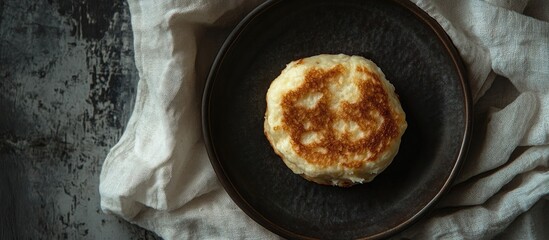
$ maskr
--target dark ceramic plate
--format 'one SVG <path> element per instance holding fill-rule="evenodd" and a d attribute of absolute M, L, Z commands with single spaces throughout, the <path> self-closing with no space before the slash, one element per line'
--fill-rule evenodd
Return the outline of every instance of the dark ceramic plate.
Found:
<path fill-rule="evenodd" d="M 312 238 L 337 239 L 386 237 L 410 225 L 431 206 L 449 186 L 465 156 L 471 129 L 471 100 L 461 61 L 452 43 L 437 23 L 413 4 L 405 1 L 331 0 L 276 0 L 266 2 L 249 14 L 230 35 L 219 53 L 210 72 L 203 99 L 203 121 L 205 141 L 212 164 L 221 182 L 234 201 L 254 220 L 279 235 L 290 238 Z M 403 137 L 399 153 L 391 165 L 371 183 L 347 188 L 323 186 L 307 181 L 291 172 L 274 152 L 263 133 L 264 113 L 266 109 L 265 95 L 271 82 L 290 61 L 322 53 L 341 53 L 364 56 L 376 62 L 396 88 L 407 117 L 409 126 Z"/>

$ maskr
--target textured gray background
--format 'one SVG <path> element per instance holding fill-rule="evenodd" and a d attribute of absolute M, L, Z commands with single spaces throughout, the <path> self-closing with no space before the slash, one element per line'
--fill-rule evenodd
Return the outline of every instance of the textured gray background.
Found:
<path fill-rule="evenodd" d="M 133 107 L 138 76 L 133 61 L 133 44 L 128 6 L 124 0 L 75 1 L 43 0 L 0 0 L 0 239 L 155 239 L 153 234 L 117 218 L 100 212 L 98 188 L 100 169 L 109 148 L 114 145 L 121 135 Z"/>

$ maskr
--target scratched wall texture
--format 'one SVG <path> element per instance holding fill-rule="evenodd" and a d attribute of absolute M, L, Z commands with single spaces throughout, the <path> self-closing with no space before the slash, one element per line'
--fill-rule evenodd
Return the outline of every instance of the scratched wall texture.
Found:
<path fill-rule="evenodd" d="M 98 188 L 100 169 L 106 155 L 119 138 L 132 110 L 138 77 L 133 60 L 133 44 L 128 6 L 124 0 L 67 1 L 51 0 L 0 0 L 0 239 L 156 239 L 153 234 L 112 216 L 103 214 L 100 209 Z"/>

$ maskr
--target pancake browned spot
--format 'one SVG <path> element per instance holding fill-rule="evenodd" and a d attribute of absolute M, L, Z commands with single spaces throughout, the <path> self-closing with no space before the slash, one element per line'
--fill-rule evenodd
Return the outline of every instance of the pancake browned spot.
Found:
<path fill-rule="evenodd" d="M 364 153 L 367 149 L 373 154 L 363 161 L 342 162 L 346 167 L 357 168 L 362 166 L 363 162 L 375 160 L 380 152 L 385 151 L 389 143 L 399 135 L 385 92 L 379 81 L 379 77 L 362 67 L 357 67 L 357 71 L 366 72 L 371 81 L 361 81 L 357 84 L 360 91 L 360 100 L 355 103 L 344 102 L 338 111 L 331 111 L 328 104 L 331 96 L 327 84 L 343 74 L 344 68 L 340 63 L 333 68 L 328 70 L 312 69 L 306 73 L 304 83 L 295 90 L 288 93 L 284 96 L 282 101 L 284 129 L 289 132 L 295 149 L 299 155 L 309 162 L 322 166 L 331 165 L 338 161 L 339 156 Z M 332 127 L 337 120 L 350 121 L 357 123 L 362 131 L 369 131 L 373 133 L 367 137 L 356 140 L 351 140 L 349 134 L 345 133 L 341 136 L 337 136 Z M 324 95 L 312 109 L 297 105 L 297 101 L 310 92 L 319 92 Z M 301 142 L 300 136 L 309 131 L 321 132 L 321 140 L 306 145 Z M 374 113 L 379 113 L 384 120 L 379 127 L 374 125 L 375 120 Z M 310 120 L 312 126 L 305 130 L 303 123 Z M 314 150 L 318 148 L 327 149 L 325 154 Z"/>
<path fill-rule="evenodd" d="M 290 63 L 277 79 L 272 83 L 267 96 L 267 109 L 265 123 L 265 133 L 276 153 L 280 155 L 288 167 L 298 174 L 303 175 L 306 179 L 320 183 L 344 186 L 370 181 L 390 163 L 396 154 L 402 134 L 406 128 L 405 115 L 400 106 L 393 87 L 374 63 L 361 57 L 341 55 L 321 55 L 307 58 Z"/>

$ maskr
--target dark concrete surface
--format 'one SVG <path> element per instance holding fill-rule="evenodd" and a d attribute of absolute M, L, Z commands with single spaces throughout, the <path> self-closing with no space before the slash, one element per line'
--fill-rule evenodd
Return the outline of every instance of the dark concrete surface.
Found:
<path fill-rule="evenodd" d="M 138 77 L 133 60 L 133 43 L 129 10 L 126 2 L 122 0 L 71 1 L 49 0 L 0 0 L 0 239 L 156 239 L 154 234 L 101 211 L 98 188 L 101 166 L 110 148 L 117 142 L 132 111 Z"/>

